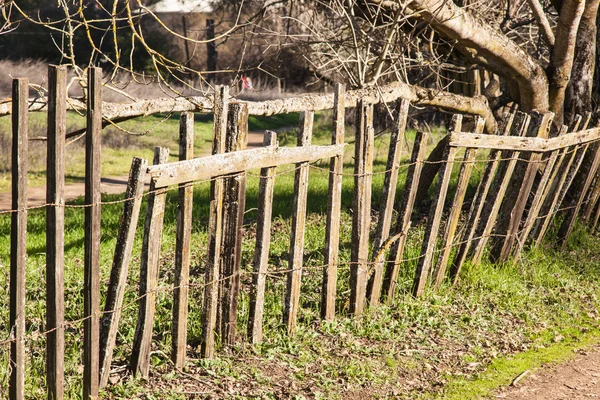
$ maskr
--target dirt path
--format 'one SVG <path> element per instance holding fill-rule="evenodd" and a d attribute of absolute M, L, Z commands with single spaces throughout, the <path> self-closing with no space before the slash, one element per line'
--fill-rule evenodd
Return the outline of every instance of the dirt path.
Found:
<path fill-rule="evenodd" d="M 515 385 L 507 388 L 498 393 L 496 398 L 500 399 L 552 400 L 562 399 L 577 400 L 600 398 L 600 347 L 579 351 L 576 358 L 555 366 L 548 366 L 532 372 Z"/>
<path fill-rule="evenodd" d="M 101 183 L 101 193 L 116 194 L 124 193 L 127 185 L 128 176 L 114 176 L 112 177 L 103 177 Z M 28 207 L 40 206 L 46 203 L 46 186 L 28 187 Z M 78 182 L 65 185 L 65 197 L 67 201 L 72 200 L 84 195 L 85 191 L 85 187 L 84 182 Z M 263 144 L 264 132 L 253 131 L 248 133 L 248 148 L 259 147 Z M 11 192 L 7 193 L 0 193 L 0 210 L 11 210 Z"/>

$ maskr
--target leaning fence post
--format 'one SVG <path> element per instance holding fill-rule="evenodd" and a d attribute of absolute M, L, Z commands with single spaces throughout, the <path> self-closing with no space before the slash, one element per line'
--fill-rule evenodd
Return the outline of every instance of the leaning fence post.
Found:
<path fill-rule="evenodd" d="M 303 162 L 296 165 L 294 199 L 292 215 L 292 225 L 290 243 L 290 251 L 288 267 L 287 281 L 283 320 L 289 334 L 294 333 L 296 326 L 298 310 L 300 302 L 300 294 L 304 249 L 304 242 L 306 218 L 306 209 L 308 190 L 308 178 L 310 166 L 308 162 Z M 314 116 L 314 111 L 307 111 L 302 114 L 301 123 L 301 128 L 298 135 L 298 146 L 307 146 L 311 145 Z"/>
<path fill-rule="evenodd" d="M 409 100 L 401 99 L 398 104 L 395 124 L 390 138 L 390 142 L 382 195 L 381 208 L 373 242 L 373 255 L 374 257 L 382 251 L 382 246 L 388 238 L 391 226 L 399 171 L 402 142 L 410 104 Z M 383 278 L 384 262 L 381 256 L 381 260 L 374 260 L 373 268 L 373 272 L 367 288 L 367 295 L 370 306 L 375 306 L 379 303 Z"/>
<path fill-rule="evenodd" d="M 215 348 L 215 333 L 218 303 L 219 275 L 220 256 L 222 239 L 223 199 L 223 178 L 216 178 L 211 182 L 210 197 L 210 208 L 208 232 L 208 249 L 202 322 L 202 333 L 201 356 L 205 358 L 213 358 Z M 229 89 L 225 86 L 216 86 L 214 102 L 214 120 L 212 154 L 219 154 L 224 152 L 225 146 L 229 96 Z"/>
<path fill-rule="evenodd" d="M 171 359 L 177 368 L 183 369 L 186 362 L 188 303 L 190 256 L 190 246 L 192 227 L 193 195 L 193 183 L 188 183 L 179 184 L 176 235 L 175 269 L 174 276 L 174 292 Z M 187 112 L 181 114 L 179 129 L 179 161 L 188 160 L 194 158 L 194 113 Z"/>
<path fill-rule="evenodd" d="M 102 99 L 101 95 L 102 83 L 102 72 L 100 68 L 93 67 L 88 69 L 87 125 L 86 134 L 85 210 L 84 305 L 84 315 L 86 319 L 84 323 L 84 372 L 83 389 L 84 399 L 95 399 L 98 395 L 99 363 L 99 334 L 100 289 L 99 285 L 100 273 L 100 237 L 101 199 L 100 185 L 101 181 L 101 171 L 100 154 L 102 122 Z"/>
<path fill-rule="evenodd" d="M 396 291 L 397 282 L 403 253 L 406 242 L 407 232 L 409 228 L 415 200 L 417 193 L 426 150 L 427 137 L 426 133 L 418 131 L 415 138 L 410 163 L 408 169 L 404 187 L 402 200 L 398 209 L 398 215 L 394 232 L 394 236 L 398 236 L 398 240 L 395 241 L 391 247 L 385 272 L 382 290 L 382 299 L 389 305 L 393 299 Z M 463 116 L 459 116 L 461 120 Z"/>
<path fill-rule="evenodd" d="M 12 92 L 12 199 L 10 269 L 10 320 L 9 324 L 13 337 L 10 354 L 10 386 L 9 395 L 11 400 L 20 400 L 25 398 L 25 362 L 26 358 L 25 339 L 26 261 L 27 219 L 27 184 L 28 162 L 28 104 L 29 82 L 27 78 L 13 79 Z"/>
<path fill-rule="evenodd" d="M 122 218 L 120 223 L 105 304 L 104 312 L 101 322 L 100 349 L 100 388 L 107 385 L 110 372 L 113 350 L 114 350 L 125 290 L 127 285 L 127 277 L 142 200 L 147 163 L 146 159 L 134 157 L 130 170 L 123 208 Z"/>
<path fill-rule="evenodd" d="M 424 290 L 426 284 L 436 248 L 436 243 L 447 192 L 448 188 L 457 148 L 451 147 L 446 142 L 446 147 L 443 155 L 436 189 L 433 198 L 434 200 L 430 210 L 420 255 L 417 265 L 412 291 L 414 296 L 421 296 Z"/>
<path fill-rule="evenodd" d="M 47 148 L 46 233 L 46 285 L 47 317 L 46 328 L 49 332 L 47 336 L 47 375 L 48 397 L 54 400 L 61 400 L 64 396 L 64 239 L 64 179 L 67 93 L 67 66 L 49 66 L 48 75 L 48 119 Z"/>
<path fill-rule="evenodd" d="M 478 149 L 470 148 L 466 148 L 462 163 L 461 163 L 453 201 L 451 207 L 445 231 L 442 238 L 440 254 L 437 261 L 434 272 L 434 283 L 436 290 L 440 287 L 445 277 L 448 262 L 452 248 L 455 233 L 462 210 L 462 208 L 474 163 L 476 153 Z M 475 123 L 475 133 L 480 134 L 483 132 L 485 121 L 482 117 L 477 117 Z"/>
<path fill-rule="evenodd" d="M 250 303 L 248 329 L 248 336 L 252 344 L 256 344 L 261 343 L 263 334 L 262 330 L 264 310 L 264 297 L 265 293 L 271 235 L 271 225 L 275 172 L 276 167 L 267 167 L 261 169 L 257 205 L 258 210 L 255 251 L 253 262 L 253 268 L 252 285 L 250 289 Z M 275 132 L 267 131 L 264 136 L 264 146 L 277 146 L 277 137 Z"/>
<path fill-rule="evenodd" d="M 471 245 L 474 239 L 477 226 L 485 206 L 485 202 L 493 182 L 494 176 L 498 168 L 502 154 L 501 150 L 494 150 L 489 153 L 489 158 L 472 202 L 466 222 L 464 231 L 461 237 L 460 242 L 451 266 L 449 273 L 452 284 L 456 284 L 458 280 L 462 267 L 471 249 Z M 509 134 L 512 126 L 515 114 L 512 113 L 504 115 L 499 128 L 499 134 L 505 136 Z"/>
<path fill-rule="evenodd" d="M 358 315 L 362 314 L 366 298 L 366 289 L 369 259 L 369 237 L 371 218 L 371 189 L 373 166 L 374 148 L 373 105 L 360 99 L 356 108 L 356 125 L 354 179 L 354 194 L 352 224 L 352 238 L 350 275 L 350 313 Z"/>
<path fill-rule="evenodd" d="M 221 323 L 220 330 L 222 343 L 231 345 L 236 341 L 238 301 L 240 287 L 241 257 L 243 230 L 243 223 L 246 195 L 246 172 L 241 172 L 224 179 L 224 199 L 222 248 L 220 258 L 220 272 L 223 278 L 221 282 Z M 229 106 L 225 152 L 232 152 L 246 149 L 248 136 L 248 113 L 247 104 L 237 103 Z"/>
<path fill-rule="evenodd" d="M 155 184 L 151 181 L 145 223 L 140 272 L 139 301 L 139 310 L 131 357 L 131 369 L 134 375 L 140 375 L 144 378 L 148 377 L 149 373 L 153 326 L 155 311 L 156 292 L 158 285 L 159 261 L 166 197 L 166 188 L 157 188 Z M 169 148 L 155 147 L 154 164 L 168 163 Z"/>

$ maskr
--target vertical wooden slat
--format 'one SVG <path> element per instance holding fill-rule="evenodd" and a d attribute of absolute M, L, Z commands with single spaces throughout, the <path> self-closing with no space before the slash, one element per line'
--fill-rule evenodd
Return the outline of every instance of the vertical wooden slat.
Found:
<path fill-rule="evenodd" d="M 84 399 L 96 399 L 98 395 L 99 377 L 99 355 L 100 289 L 99 285 L 100 273 L 100 240 L 101 194 L 100 190 L 101 176 L 100 166 L 102 119 L 102 99 L 101 95 L 102 83 L 102 72 L 100 68 L 93 67 L 88 69 L 88 88 L 87 111 L 86 146 L 85 197 L 85 212 L 84 299 L 84 360 L 84 372 L 83 389 Z"/>
<path fill-rule="evenodd" d="M 594 211 L 600 197 L 600 176 L 596 173 L 595 179 L 590 188 L 589 194 L 587 198 L 587 202 L 584 209 L 582 213 L 582 218 L 589 226 L 591 221 L 593 211 Z"/>
<path fill-rule="evenodd" d="M 463 265 L 471 248 L 474 238 L 478 222 L 480 220 L 485 205 L 485 201 L 491 188 L 494 177 L 500 163 L 502 152 L 498 150 L 492 150 L 489 155 L 489 159 L 484 171 L 472 202 L 461 240 L 449 272 L 452 284 L 456 284 Z M 512 126 L 515 114 L 512 113 L 504 115 L 499 128 L 499 134 L 505 136 L 509 134 Z"/>
<path fill-rule="evenodd" d="M 501 204 L 502 204 L 515 167 L 520 156 L 520 152 L 516 151 L 502 151 L 501 158 L 503 161 L 499 166 L 490 191 L 486 199 L 482 213 L 482 218 L 478 221 L 473 242 L 473 248 L 474 248 L 472 261 L 475 265 L 479 263 L 486 245 L 489 240 L 497 219 Z M 518 111 L 515 115 L 511 130 L 514 134 L 511 136 L 524 136 L 529 127 L 530 121 L 529 115 Z"/>
<path fill-rule="evenodd" d="M 385 272 L 382 290 L 382 298 L 388 304 L 393 300 L 396 290 L 398 275 L 400 268 L 403 253 L 406 242 L 406 231 L 408 230 L 418 189 L 427 143 L 427 137 L 426 133 L 418 131 L 414 141 L 410 164 L 408 168 L 403 192 L 403 196 L 398 211 L 398 215 L 394 231 L 394 235 L 399 237 L 391 247 Z M 461 121 L 463 116 L 459 116 Z"/>
<path fill-rule="evenodd" d="M 27 78 L 13 79 L 12 92 L 12 198 L 11 233 L 10 268 L 10 326 L 12 337 L 10 356 L 10 386 L 9 395 L 11 400 L 21 400 L 25 398 L 25 364 L 26 360 L 25 337 L 26 263 L 27 217 L 27 184 L 28 162 L 28 103 L 29 83 Z"/>
<path fill-rule="evenodd" d="M 46 285 L 47 317 L 46 328 L 49 332 L 47 336 L 47 375 L 46 380 L 49 400 L 61 400 L 64 396 L 64 246 L 64 196 L 65 139 L 66 131 L 67 70 L 66 66 L 49 66 L 48 74 L 47 176 L 46 205 Z"/>
<path fill-rule="evenodd" d="M 252 344 L 257 344 L 262 342 L 263 330 L 262 332 L 264 309 L 264 297 L 265 293 L 271 235 L 271 223 L 272 213 L 275 171 L 275 167 L 261 168 L 257 205 L 258 208 L 256 242 L 253 263 L 253 270 L 252 285 L 250 291 L 250 302 L 248 332 L 248 336 Z M 277 143 L 277 137 L 275 132 L 267 131 L 264 136 L 264 146 L 275 146 Z"/>
<path fill-rule="evenodd" d="M 424 290 L 431 267 L 436 249 L 436 244 L 448 187 L 450 179 L 455 156 L 457 149 L 446 145 L 440 168 L 438 180 L 433 198 L 433 202 L 430 210 L 420 255 L 417 265 L 412 292 L 415 297 L 421 296 Z"/>
<path fill-rule="evenodd" d="M 222 249 L 220 260 L 220 270 L 223 278 L 221 282 L 221 322 L 220 331 L 222 342 L 231 345 L 235 342 L 237 326 L 237 316 L 241 267 L 241 251 L 243 235 L 243 221 L 245 206 L 246 172 L 241 172 L 224 180 L 224 204 Z M 247 146 L 248 134 L 248 113 L 246 104 L 230 104 L 227 125 L 227 135 L 225 147 L 225 152 L 244 150 Z"/>
<path fill-rule="evenodd" d="M 326 223 L 326 231 L 324 255 L 325 265 L 323 276 L 322 300 L 321 309 L 321 317 L 327 320 L 332 320 L 335 315 L 335 307 L 339 249 L 340 223 L 342 188 L 343 156 L 337 156 L 330 159 L 329 180 L 328 203 Z M 344 143 L 345 129 L 345 84 L 336 84 L 334 99 L 334 130 L 331 143 L 334 145 Z"/>
<path fill-rule="evenodd" d="M 445 231 L 443 235 L 441 243 L 442 247 L 434 271 L 434 284 L 436 289 L 440 287 L 445 277 L 447 265 L 452 249 L 452 245 L 461 213 L 463 204 L 472 170 L 477 149 L 467 148 L 464 155 L 460 168 L 453 201 L 451 207 Z M 482 117 L 477 117 L 475 123 L 475 133 L 481 134 L 485 126 L 485 121 Z"/>
<path fill-rule="evenodd" d="M 519 227 L 532 186 L 533 186 L 539 163 L 541 159 L 541 154 L 537 153 L 532 153 L 525 156 L 525 160 L 517 163 L 507 190 L 516 195 L 505 197 L 502 203 L 497 223 L 494 231 L 497 236 L 492 239 L 493 245 L 490 252 L 491 259 L 502 262 L 507 260 L 510 256 L 516 240 Z M 535 112 L 531 114 L 531 122 L 526 136 L 531 137 L 547 137 L 553 117 L 553 113 L 548 113 L 542 114 Z"/>
<path fill-rule="evenodd" d="M 175 270 L 174 275 L 174 291 L 173 314 L 171 359 L 177 368 L 184 369 L 186 361 L 188 302 L 191 234 L 192 229 L 193 193 L 194 188 L 192 183 L 184 183 L 179 185 L 176 236 Z M 179 129 L 179 161 L 188 160 L 194 158 L 194 113 L 187 112 L 181 114 Z"/>
<path fill-rule="evenodd" d="M 205 278 L 205 287 L 203 307 L 201 355 L 205 358 L 213 358 L 215 349 L 215 332 L 217 316 L 219 282 L 220 276 L 219 271 L 222 236 L 223 202 L 223 178 L 216 178 L 211 182 L 210 195 L 210 209 L 208 231 L 208 241 L 207 262 Z M 229 100 L 229 88 L 225 86 L 217 86 L 215 93 L 214 108 L 214 122 L 213 131 L 212 154 L 219 154 L 225 152 L 226 130 Z"/>
<path fill-rule="evenodd" d="M 283 320 L 289 334 L 294 333 L 296 326 L 299 303 L 304 250 L 304 242 L 306 218 L 306 208 L 308 189 L 308 179 L 310 167 L 308 161 L 296 164 L 294 199 L 292 215 L 292 224 L 290 244 L 290 250 L 287 279 L 286 293 Z M 298 135 L 298 146 L 307 146 L 311 144 L 314 118 L 314 112 L 308 111 L 302 114 L 301 123 L 301 128 Z"/>
<path fill-rule="evenodd" d="M 155 312 L 156 290 L 158 286 L 158 279 L 161 241 L 166 199 L 166 191 L 156 187 L 152 180 L 149 191 L 142 249 L 140 273 L 139 299 L 139 310 L 132 351 L 130 366 L 134 375 L 140 375 L 144 378 L 148 378 L 149 372 L 153 325 Z M 155 147 L 153 164 L 162 164 L 168 162 L 169 148 Z"/>
<path fill-rule="evenodd" d="M 381 208 L 373 242 L 373 256 L 379 253 L 384 242 L 388 239 L 391 226 L 397 185 L 399 171 L 402 142 L 410 104 L 408 100 L 401 99 L 398 104 L 395 124 L 390 138 L 390 142 L 382 195 Z M 373 268 L 373 272 L 367 290 L 367 295 L 370 306 L 375 306 L 379 303 L 383 278 L 384 263 L 383 259 L 374 263 Z"/>
<path fill-rule="evenodd" d="M 374 151 L 373 105 L 359 99 L 356 109 L 356 126 L 354 172 L 354 191 L 352 223 L 352 234 L 350 275 L 350 313 L 358 315 L 362 314 L 366 298 L 367 275 L 369 262 L 369 238 L 371 218 L 371 193 Z"/>
<path fill-rule="evenodd" d="M 106 386 L 110 373 L 113 352 L 116 340 L 124 295 L 127 284 L 127 277 L 142 200 L 147 163 L 146 159 L 134 157 L 131 167 L 125 196 L 126 200 L 123 205 L 123 211 L 118 233 L 103 316 L 101 320 L 100 351 L 100 387 Z"/>

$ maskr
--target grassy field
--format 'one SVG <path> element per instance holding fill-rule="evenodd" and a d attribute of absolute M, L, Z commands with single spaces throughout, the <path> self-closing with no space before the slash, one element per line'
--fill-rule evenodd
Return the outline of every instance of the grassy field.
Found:
<path fill-rule="evenodd" d="M 244 344 L 256 225 L 257 171 L 249 172 L 242 258 L 243 269 L 239 319 L 240 343 L 234 348 L 221 351 L 215 360 L 199 359 L 209 193 L 208 183 L 195 185 L 189 327 L 189 363 L 186 371 L 176 371 L 169 361 L 176 210 L 176 191 L 169 192 L 165 216 L 151 375 L 148 383 L 130 376 L 125 369 L 130 355 L 137 316 L 137 295 L 141 241 L 142 211 L 114 359 L 116 370 L 101 398 L 158 399 L 211 398 L 420 398 L 480 396 L 515 377 L 505 362 L 519 352 L 529 355 L 529 362 L 543 359 L 535 354 L 566 342 L 576 344 L 598 330 L 599 239 L 580 230 L 574 236 L 568 252 L 558 253 L 549 248 L 527 254 L 518 264 L 501 266 L 486 264 L 465 270 L 458 287 L 444 287 L 437 293 L 427 291 L 420 300 L 408 295 L 423 233 L 422 215 L 428 204 L 419 205 L 405 254 L 396 303 L 370 310 L 360 320 L 348 316 L 350 239 L 353 177 L 344 177 L 338 305 L 340 316 L 328 324 L 318 319 L 321 281 L 328 174 L 326 162 L 311 167 L 299 330 L 293 337 L 287 337 L 281 322 L 288 256 L 294 181 L 293 166 L 279 167 L 276 181 L 270 262 L 265 309 L 265 343 L 254 347 Z M 45 219 L 43 210 L 29 212 L 27 311 L 28 350 L 27 393 L 33 399 L 45 397 L 45 338 L 43 334 L 45 321 Z M 66 321 L 76 321 L 83 316 L 83 208 L 66 208 L 65 256 Z M 68 323 L 66 337 L 67 398 L 81 398 L 82 358 L 82 323 Z M 114 204 L 102 208 L 101 288 L 107 287 L 122 204 Z M 0 214 L 0 307 L 0 341 L 9 337 L 7 296 L 10 217 Z M 127 168 L 132 154 L 150 157 L 152 146 L 162 139 L 176 155 L 177 122 L 173 120 L 162 122 L 165 138 L 156 130 L 140 139 L 145 143 L 118 157 Z M 0 398 L 7 397 L 8 371 L 8 346 L 0 345 Z M 387 135 L 378 136 L 375 172 L 385 170 Z M 318 117 L 315 143 L 327 143 L 330 118 L 326 114 Z M 384 174 L 376 173 L 373 180 L 373 215 L 376 220 Z M 198 151 L 203 150 L 202 138 L 207 141 L 210 121 L 199 121 L 196 125 Z M 484 378 L 487 365 L 496 365 L 500 373 L 493 378 L 494 385 L 482 385 L 476 378 Z M 353 146 L 348 145 L 344 172 L 351 175 Z M 294 132 L 282 133 L 281 142 L 291 144 Z M 484 163 L 478 163 L 473 178 L 474 184 Z M 278 125 L 290 125 L 297 116 L 291 116 Z M 117 200 L 120 196 L 104 196 L 104 201 Z M 405 164 L 401 170 L 400 184 L 406 172 Z M 414 135 L 409 131 L 406 139 L 409 143 Z M 140 123 L 131 127 L 142 131 Z"/>

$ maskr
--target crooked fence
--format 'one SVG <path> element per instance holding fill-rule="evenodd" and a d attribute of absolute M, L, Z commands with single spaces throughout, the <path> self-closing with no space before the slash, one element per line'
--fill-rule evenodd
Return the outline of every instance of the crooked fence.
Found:
<path fill-rule="evenodd" d="M 101 71 L 91 67 L 88 77 L 85 201 L 83 205 L 64 204 L 64 155 L 67 109 L 74 106 L 66 96 L 66 68 L 50 67 L 47 105 L 28 100 L 28 81 L 15 79 L 11 107 L 13 136 L 12 193 L 11 226 L 10 293 L 10 336 L 0 341 L 0 349 L 10 349 L 10 399 L 23 399 L 25 394 L 26 339 L 46 337 L 46 382 L 49 399 L 61 399 L 64 395 L 65 328 L 83 324 L 83 398 L 97 398 L 99 388 L 108 382 L 122 310 L 137 306 L 138 315 L 129 367 L 134 374 L 149 376 L 157 291 L 173 291 L 171 358 L 176 368 L 183 368 L 186 361 L 189 291 L 203 287 L 201 357 L 214 357 L 218 342 L 225 347 L 244 339 L 253 344 L 262 342 L 266 281 L 272 272 L 269 265 L 272 211 L 277 166 L 293 164 L 295 177 L 288 264 L 284 272 L 287 279 L 282 321 L 290 335 L 295 332 L 301 305 L 309 174 L 319 160 L 329 161 L 329 183 L 323 252 L 320 311 L 322 319 L 331 320 L 340 312 L 339 268 L 349 268 L 348 312 L 357 315 L 379 303 L 397 301 L 399 268 L 415 262 L 413 296 L 420 296 L 430 281 L 435 291 L 446 279 L 455 284 L 466 261 L 475 266 L 486 255 L 498 262 L 517 260 L 524 249 L 539 245 L 551 230 L 557 232 L 556 243 L 564 247 L 578 217 L 594 230 L 600 217 L 598 168 L 600 164 L 600 128 L 587 129 L 590 118 L 577 117 L 572 126 L 552 131 L 552 114 L 506 114 L 494 135 L 483 134 L 485 121 L 475 116 L 473 132 L 463 132 L 463 115 L 454 115 L 449 132 L 427 158 L 425 132 L 416 133 L 408 166 L 401 165 L 401 150 L 410 104 L 401 91 L 388 91 L 383 95 L 347 92 L 338 84 L 334 95 L 249 104 L 230 100 L 226 87 L 218 88 L 213 98 L 179 104 L 181 113 L 179 161 L 168 163 L 168 149 L 156 148 L 153 165 L 138 157 L 133 160 L 127 190 L 122 203 L 123 209 L 103 312 L 101 308 L 100 256 L 101 208 L 100 183 L 100 134 L 111 111 L 101 104 Z M 46 227 L 46 326 L 34 334 L 26 332 L 27 218 L 27 170 L 28 112 L 45 108 L 48 114 L 48 135 Z M 66 321 L 64 310 L 64 207 L 85 208 L 84 313 L 81 319 Z M 211 182 L 205 274 L 202 284 L 190 284 L 193 186 L 203 182 Z M 279 147 L 276 133 L 266 131 L 262 148 L 246 149 L 249 115 L 282 113 L 303 108 L 297 147 Z M 159 286 L 161 240 L 168 188 L 179 186 L 174 282 Z M 251 271 L 241 264 L 247 174 L 260 169 L 254 254 Z M 379 102 L 391 103 L 395 121 L 391 134 L 385 171 L 374 172 L 373 105 Z M 431 207 L 425 222 L 420 254 L 411 258 L 405 252 L 413 211 L 437 173 Z M 214 113 L 213 155 L 193 159 L 193 110 Z M 143 198 L 147 200 L 140 265 L 139 296 L 132 302 L 123 302 Z M 311 145 L 315 111 L 333 109 L 333 127 L 330 145 Z M 344 173 L 345 114 L 348 107 L 356 107 L 353 174 Z M 349 238 L 341 238 L 342 178 L 353 178 L 352 232 Z M 248 323 L 239 334 L 238 319 L 242 275 L 250 274 Z M 372 206 L 372 175 L 385 174 L 380 205 Z M 340 260 L 340 246 L 345 239 L 352 247 L 349 261 Z M 396 200 L 400 169 L 407 170 L 401 196 Z M 468 185 L 477 185 L 473 196 L 466 204 Z M 453 166 L 459 165 L 456 183 L 451 187 Z M 475 183 L 472 172 L 477 165 L 482 171 Z M 378 219 L 372 222 L 372 208 L 378 208 Z M 143 187 L 147 178 L 151 182 L 148 192 Z M 551 229 L 559 219 L 559 229 Z"/>

